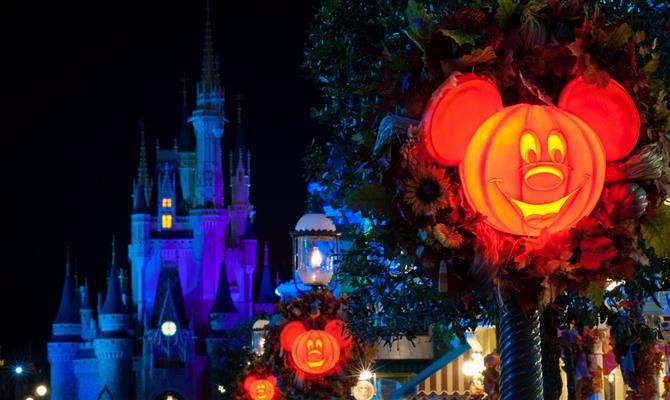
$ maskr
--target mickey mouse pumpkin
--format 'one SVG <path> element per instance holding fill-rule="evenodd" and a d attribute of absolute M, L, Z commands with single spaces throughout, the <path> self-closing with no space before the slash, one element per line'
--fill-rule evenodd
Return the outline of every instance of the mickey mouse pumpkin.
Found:
<path fill-rule="evenodd" d="M 591 212 L 599 200 L 604 186 L 606 162 L 622 158 L 631 151 L 637 142 L 640 126 L 640 118 L 633 100 L 622 86 L 612 79 L 606 87 L 601 88 L 577 78 L 568 83 L 555 106 L 520 104 L 504 107 L 498 88 L 491 81 L 472 74 L 466 74 L 459 77 L 456 87 L 445 82 L 433 95 L 425 112 L 421 127 L 425 145 L 430 155 L 439 163 L 446 166 L 459 166 L 460 177 L 467 200 L 472 207 L 486 217 L 486 222 L 498 230 L 517 235 L 538 236 L 543 229 L 553 233 L 569 228 Z"/>
<path fill-rule="evenodd" d="M 252 400 L 271 400 L 275 399 L 276 378 L 273 376 L 269 376 L 261 378 L 251 375 L 246 378 L 243 385 L 248 397 Z"/>
<path fill-rule="evenodd" d="M 280 335 L 280 343 L 283 350 L 289 354 L 295 367 L 300 371 L 308 376 L 323 376 L 335 371 L 341 356 L 341 352 L 351 344 L 352 338 L 346 330 L 346 326 L 343 321 L 337 319 L 329 321 L 323 330 L 307 330 L 302 321 L 293 321 L 284 326 Z"/>

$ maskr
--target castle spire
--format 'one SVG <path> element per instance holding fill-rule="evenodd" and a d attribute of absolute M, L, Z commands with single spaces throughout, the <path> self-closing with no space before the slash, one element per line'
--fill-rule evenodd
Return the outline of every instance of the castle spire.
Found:
<path fill-rule="evenodd" d="M 211 17 L 211 10 L 210 1 L 207 0 L 206 7 L 206 17 L 204 38 L 203 45 L 203 55 L 200 81 L 198 85 L 198 106 L 205 108 L 222 108 L 223 104 L 223 90 L 221 86 L 221 81 L 219 73 L 219 62 L 214 50 Z"/>
<path fill-rule="evenodd" d="M 54 324 L 79 324 L 79 319 L 78 310 L 75 303 L 74 292 L 72 285 L 69 246 L 66 251 L 66 266 L 65 279 L 59 309 Z"/>
<path fill-rule="evenodd" d="M 127 313 L 127 309 L 122 300 L 122 297 L 118 270 L 116 264 L 115 237 L 114 235 L 112 238 L 112 251 L 110 275 L 107 284 L 107 290 L 104 304 L 100 312 L 102 314 L 123 314 Z"/>
<path fill-rule="evenodd" d="M 138 168 L 137 173 L 137 177 L 134 182 L 133 195 L 133 213 L 149 213 L 149 204 L 148 200 L 150 196 L 151 186 L 149 180 L 149 176 L 147 164 L 146 146 L 145 137 L 145 128 L 144 121 L 140 120 L 139 124 L 140 132 L 140 144 Z"/>
<path fill-rule="evenodd" d="M 230 291 L 225 262 L 221 267 L 221 268 L 218 286 L 216 295 L 210 314 L 237 314 L 237 309 L 233 303 Z"/>
<path fill-rule="evenodd" d="M 182 86 L 182 110 L 180 118 L 179 147 L 180 151 L 185 152 L 193 152 L 195 149 L 193 134 L 189 128 L 188 117 L 187 94 L 187 90 L 186 86 L 187 80 L 185 74 L 184 77 L 180 79 Z"/>
<path fill-rule="evenodd" d="M 148 183 L 149 176 L 147 164 L 146 146 L 145 137 L 145 125 L 143 119 L 138 122 L 140 133 L 140 144 L 139 159 L 137 175 L 137 182 L 147 187 Z"/>
<path fill-rule="evenodd" d="M 259 291 L 258 298 L 258 303 L 265 303 L 267 304 L 276 302 L 276 297 L 274 291 L 272 287 L 272 282 L 270 270 L 269 265 L 269 259 L 268 254 L 269 250 L 267 242 L 265 242 L 264 253 L 264 264 Z"/>

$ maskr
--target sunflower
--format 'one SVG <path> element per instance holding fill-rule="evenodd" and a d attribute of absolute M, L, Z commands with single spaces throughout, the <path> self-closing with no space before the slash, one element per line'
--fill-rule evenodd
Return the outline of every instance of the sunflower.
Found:
<path fill-rule="evenodd" d="M 444 170 L 438 167 L 430 166 L 423 166 L 419 165 L 412 169 L 412 176 L 404 181 L 405 187 L 402 196 L 404 202 L 411 206 L 413 211 L 416 216 L 432 215 L 438 210 L 444 208 L 447 204 L 448 181 L 444 179 Z"/>
<path fill-rule="evenodd" d="M 433 228 L 433 234 L 435 238 L 440 244 L 446 248 L 453 249 L 458 248 L 462 245 L 463 241 L 462 237 L 453 227 L 449 227 L 441 223 L 437 223 Z"/>

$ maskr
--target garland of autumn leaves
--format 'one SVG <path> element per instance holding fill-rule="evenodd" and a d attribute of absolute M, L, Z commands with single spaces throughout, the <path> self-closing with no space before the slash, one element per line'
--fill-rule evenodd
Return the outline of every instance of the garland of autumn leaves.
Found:
<path fill-rule="evenodd" d="M 670 207 L 662 205 L 668 195 L 670 150 L 667 134 L 670 129 L 670 112 L 667 105 L 667 83 L 654 75 L 661 62 L 655 38 L 617 18 L 608 18 L 581 1 L 502 1 L 477 1 L 470 6 L 434 7 L 430 10 L 411 0 L 405 12 L 405 27 L 386 35 L 391 48 L 384 46 L 376 82 L 368 82 L 350 93 L 375 92 L 359 101 L 360 122 L 335 124 L 343 139 L 327 148 L 324 170 L 310 173 L 317 189 L 312 194 L 344 211 L 361 212 L 369 223 L 349 232 L 353 244 L 342 265 L 342 275 L 356 289 L 352 293 L 352 329 L 367 327 L 369 333 L 387 339 L 418 334 L 411 324 L 433 326 L 441 323 L 435 315 L 453 319 L 442 328 L 456 334 L 493 314 L 491 292 L 506 298 L 513 297 L 528 309 L 548 306 L 565 293 L 588 297 L 591 310 L 602 306 L 606 285 L 612 280 L 633 280 L 670 258 Z M 636 103 L 642 120 L 640 139 L 633 154 L 622 161 L 607 165 L 606 184 L 601 200 L 592 213 L 568 231 L 534 238 L 516 237 L 493 230 L 466 202 L 456 169 L 439 167 L 427 154 L 419 138 L 418 124 L 429 97 L 439 85 L 469 71 L 491 79 L 500 89 L 504 104 L 553 104 L 566 83 L 576 75 L 602 86 L 612 78 L 623 84 Z M 622 332 L 614 332 L 618 359 L 642 348 Z M 334 163 L 352 162 L 352 156 L 359 157 L 348 180 L 331 172 Z M 435 280 L 424 280 L 425 275 L 435 277 L 445 266 L 447 277 L 437 294 Z M 383 299 L 391 298 L 402 310 L 386 319 L 393 306 Z M 397 332 L 381 336 L 384 325 L 401 327 Z M 414 306 L 422 315 L 401 319 Z M 409 295 L 403 290 L 431 292 L 423 297 Z M 634 357 L 640 372 L 645 356 Z M 336 204 L 337 194 L 346 193 L 343 204 Z M 633 375 L 626 377 L 628 382 L 645 380 Z M 355 131 L 349 139 L 344 134 L 352 125 Z M 629 310 L 643 306 L 637 300 Z M 350 119 L 357 122 L 355 106 Z M 401 281 L 404 274 L 416 278 Z M 317 153 L 309 161 L 320 160 Z M 656 290 L 665 288 L 654 282 Z"/>
<path fill-rule="evenodd" d="M 348 299 L 344 295 L 336 299 L 329 290 L 312 290 L 288 301 L 278 303 L 275 307 L 275 311 L 271 318 L 265 345 L 265 352 L 261 362 L 277 375 L 281 391 L 281 399 L 307 399 L 311 395 L 318 399 L 333 398 L 347 398 L 358 377 L 357 371 L 362 370 L 368 357 L 365 346 L 354 338 L 350 346 L 343 350 L 335 371 L 324 376 L 301 379 L 297 377 L 295 367 L 290 363 L 290 359 L 281 348 L 280 335 L 283 327 L 291 321 L 302 321 L 307 329 L 322 329 L 330 321 L 334 319 L 346 320 Z"/>

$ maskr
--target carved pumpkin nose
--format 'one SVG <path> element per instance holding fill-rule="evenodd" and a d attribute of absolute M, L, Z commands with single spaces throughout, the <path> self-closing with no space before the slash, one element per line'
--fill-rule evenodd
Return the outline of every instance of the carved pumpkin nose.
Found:
<path fill-rule="evenodd" d="M 553 165 L 539 164 L 531 164 L 523 166 L 522 170 L 523 178 L 527 186 L 534 190 L 541 191 L 547 191 L 555 189 L 561 185 L 565 181 L 566 173 L 564 166 L 560 165 L 559 167 Z"/>

